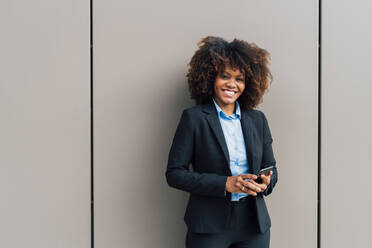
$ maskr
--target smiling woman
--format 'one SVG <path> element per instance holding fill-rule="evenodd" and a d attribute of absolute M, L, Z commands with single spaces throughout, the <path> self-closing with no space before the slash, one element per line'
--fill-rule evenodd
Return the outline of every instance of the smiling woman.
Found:
<path fill-rule="evenodd" d="M 169 186 L 191 193 L 184 218 L 188 229 L 186 237 L 186 247 L 191 248 L 241 248 L 245 247 L 256 248 L 269 248 L 271 221 L 263 198 L 272 193 L 278 178 L 276 163 L 271 145 L 273 141 L 267 120 L 263 112 L 253 109 L 261 100 L 272 77 L 268 68 L 269 53 L 255 45 L 236 39 L 229 43 L 221 38 L 215 37 L 205 37 L 199 44 L 199 48 L 191 59 L 189 71 L 187 75 L 191 97 L 196 100 L 196 106 L 184 110 L 177 128 L 169 154 L 166 175 Z M 266 168 L 268 173 L 259 173 Z M 193 170 L 188 169 L 191 163 Z"/>
<path fill-rule="evenodd" d="M 244 76 L 239 69 L 233 71 L 230 67 L 226 67 L 225 71 L 218 74 L 215 81 L 214 86 L 214 99 L 227 115 L 233 114 L 234 110 L 235 102 L 240 96 L 243 92 L 245 88 Z"/>
<path fill-rule="evenodd" d="M 268 88 L 273 79 L 272 75 L 268 67 L 270 58 L 270 54 L 266 50 L 259 47 L 255 44 L 241 40 L 235 39 L 230 43 L 221 38 L 209 36 L 204 38 L 198 43 L 199 47 L 191 59 L 189 65 L 189 70 L 187 76 L 191 98 L 195 100 L 197 105 L 207 103 L 214 94 L 214 84 L 217 79 L 226 80 L 229 78 L 224 78 L 216 77 L 220 75 L 224 77 L 238 76 L 239 74 L 231 75 L 232 70 L 239 70 L 235 73 L 241 73 L 245 76 L 239 79 L 244 79 L 245 88 L 239 98 L 239 102 L 242 108 L 248 110 L 255 108 L 262 101 L 262 97 Z"/>

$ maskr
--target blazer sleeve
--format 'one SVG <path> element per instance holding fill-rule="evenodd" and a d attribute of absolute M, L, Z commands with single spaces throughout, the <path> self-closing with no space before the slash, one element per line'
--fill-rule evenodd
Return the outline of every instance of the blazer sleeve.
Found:
<path fill-rule="evenodd" d="M 270 183 L 267 188 L 263 193 L 266 196 L 272 193 L 273 190 L 277 182 L 278 178 L 278 173 L 276 165 L 276 161 L 273 153 L 272 144 L 273 141 L 267 119 L 266 120 L 265 113 L 261 112 L 263 120 L 263 151 L 261 168 L 265 168 L 270 166 L 274 166 L 273 169 L 273 173 L 271 177 Z"/>
<path fill-rule="evenodd" d="M 176 130 L 175 135 L 170 150 L 168 158 L 167 168 L 165 173 L 167 182 L 169 186 L 188 192 L 195 194 L 218 197 L 225 197 L 225 187 L 227 176 L 224 176 L 211 173 L 200 173 L 189 170 L 189 166 L 192 161 L 194 154 L 194 150 L 195 134 L 192 119 L 188 110 L 184 110 Z"/>

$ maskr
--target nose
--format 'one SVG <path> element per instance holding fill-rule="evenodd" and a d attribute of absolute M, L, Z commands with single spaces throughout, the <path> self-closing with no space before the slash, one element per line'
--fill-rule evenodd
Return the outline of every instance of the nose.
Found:
<path fill-rule="evenodd" d="M 232 78 L 233 79 L 231 79 L 226 82 L 226 86 L 231 88 L 235 88 L 236 82 L 236 80 Z"/>

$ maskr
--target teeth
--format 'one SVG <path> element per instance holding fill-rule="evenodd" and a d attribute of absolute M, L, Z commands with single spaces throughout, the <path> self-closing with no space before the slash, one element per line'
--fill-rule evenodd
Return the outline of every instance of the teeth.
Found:
<path fill-rule="evenodd" d="M 230 95 L 234 95 L 236 93 L 232 91 L 225 90 L 226 93 Z"/>

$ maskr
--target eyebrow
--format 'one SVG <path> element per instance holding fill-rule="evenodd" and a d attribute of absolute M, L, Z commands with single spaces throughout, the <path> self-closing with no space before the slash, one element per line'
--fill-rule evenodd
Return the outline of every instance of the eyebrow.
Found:
<path fill-rule="evenodd" d="M 229 72 L 226 71 L 222 73 L 225 73 L 231 76 L 231 74 Z M 240 76 L 245 77 L 243 76 L 245 75 L 241 74 L 236 75 L 239 77 Z"/>

